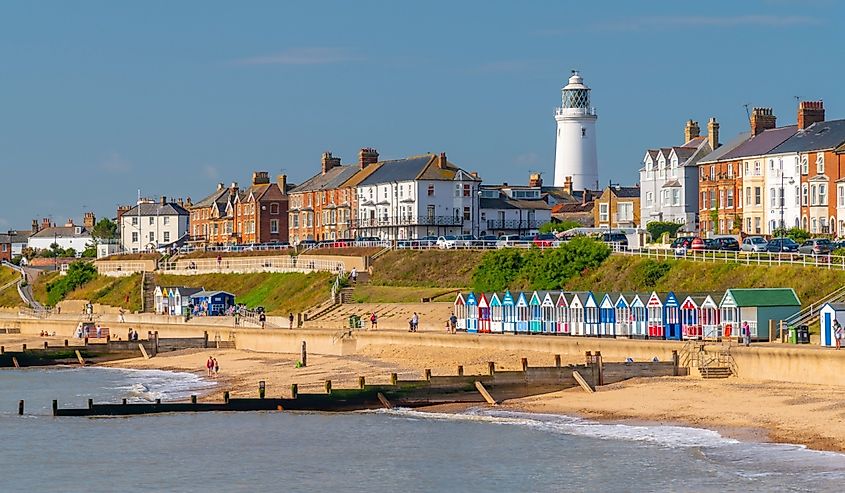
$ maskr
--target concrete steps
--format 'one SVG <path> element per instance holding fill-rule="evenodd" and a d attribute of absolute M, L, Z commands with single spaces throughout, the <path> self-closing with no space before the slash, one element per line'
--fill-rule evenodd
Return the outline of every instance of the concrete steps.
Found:
<path fill-rule="evenodd" d="M 728 367 L 714 366 L 709 367 L 699 367 L 698 370 L 702 378 L 709 379 L 721 379 L 728 378 L 733 375 L 732 369 Z"/>

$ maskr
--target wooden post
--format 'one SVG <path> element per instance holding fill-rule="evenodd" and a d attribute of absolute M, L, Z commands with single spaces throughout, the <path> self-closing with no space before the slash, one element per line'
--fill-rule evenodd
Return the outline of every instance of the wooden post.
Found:
<path fill-rule="evenodd" d="M 22 352 L 26 352 L 27 348 L 27 344 L 22 344 Z"/>
<path fill-rule="evenodd" d="M 522 371 L 525 372 L 527 371 L 528 367 L 528 359 L 524 357 L 522 358 L 521 359 L 521 363 Z"/>
<path fill-rule="evenodd" d="M 75 353 L 80 364 L 80 365 L 84 366 L 85 365 L 85 361 L 81 354 L 79 350 L 75 350 Z"/>
<path fill-rule="evenodd" d="M 230 400 L 230 398 L 229 391 L 225 391 L 224 394 L 224 403 L 228 404 Z"/>
<path fill-rule="evenodd" d="M 52 400 L 52 414 L 53 416 L 57 416 L 58 412 L 58 401 L 56 400 Z"/>
<path fill-rule="evenodd" d="M 122 400 L 122 405 L 125 405 L 123 406 L 127 405 L 127 400 L 128 399 L 124 398 Z"/>
<path fill-rule="evenodd" d="M 195 395 L 191 395 L 191 403 L 193 404 L 197 404 L 197 396 Z"/>
<path fill-rule="evenodd" d="M 579 385 L 587 392 L 591 394 L 595 392 L 594 391 L 578 371 L 573 371 L 573 376 Z"/>
<path fill-rule="evenodd" d="M 204 348 L 208 348 L 208 331 L 204 331 Z"/>
<path fill-rule="evenodd" d="M 397 374 L 395 373 L 391 373 L 390 378 L 391 385 L 397 385 L 398 379 Z"/>
<path fill-rule="evenodd" d="M 673 376 L 679 376 L 679 355 L 677 350 L 673 350 L 672 352 L 673 370 Z"/>
<path fill-rule="evenodd" d="M 141 343 L 138 344 L 139 348 L 144 358 L 144 359 L 149 360 L 150 358 L 143 344 Z"/>
<path fill-rule="evenodd" d="M 84 345 L 87 346 L 88 346 L 88 339 L 87 335 L 84 339 Z"/>
<path fill-rule="evenodd" d="M 773 335 L 775 331 L 776 323 L 774 320 L 769 320 L 768 335 L 767 342 L 772 342 Z"/>
<path fill-rule="evenodd" d="M 4 354 L 5 352 L 5 348 L 4 346 L 0 346 L 0 355 Z"/>
<path fill-rule="evenodd" d="M 589 365 L 593 364 L 592 352 L 591 351 L 587 351 L 586 350 L 585 355 L 586 364 Z"/>
<path fill-rule="evenodd" d="M 48 341 L 44 341 L 43 345 L 43 349 L 48 349 Z"/>
<path fill-rule="evenodd" d="M 365 377 L 363 376 L 359 376 L 359 380 L 358 381 L 360 390 L 365 388 Z"/>
<path fill-rule="evenodd" d="M 432 380 L 431 379 L 431 369 L 425 369 L 424 372 L 424 379 L 428 381 Z"/>
<path fill-rule="evenodd" d="M 64 341 L 64 346 L 67 347 L 69 346 L 69 342 L 66 338 Z"/>
<path fill-rule="evenodd" d="M 93 399 L 89 398 L 88 401 L 88 408 L 89 410 L 93 409 Z"/>
<path fill-rule="evenodd" d="M 302 367 L 306 367 L 307 365 L 307 356 L 306 341 L 302 341 L 301 345 L 300 360 Z"/>
<path fill-rule="evenodd" d="M 388 409 L 392 409 L 393 407 L 391 403 L 389 401 L 381 392 L 377 393 L 377 397 L 384 407 L 384 408 Z"/>
<path fill-rule="evenodd" d="M 328 394 L 330 394 L 332 389 L 332 385 L 331 380 L 326 380 L 325 383 L 325 392 Z"/>
<path fill-rule="evenodd" d="M 494 375 L 495 371 L 495 362 L 490 361 L 489 363 L 488 361 L 488 371 L 489 375 Z"/>
<path fill-rule="evenodd" d="M 483 397 L 487 403 L 493 406 L 497 405 L 497 402 L 495 400 L 480 381 L 475 381 L 475 387 Z"/>
<path fill-rule="evenodd" d="M 463 376 L 464 374 L 464 369 L 462 365 L 459 365 L 457 368 L 457 372 L 458 376 Z"/>
<path fill-rule="evenodd" d="M 19 362 L 18 362 L 17 358 L 13 356 L 12 359 L 13 364 L 15 368 L 20 368 Z"/>
<path fill-rule="evenodd" d="M 19 400 L 18 409 L 18 413 L 19 415 L 23 415 L 24 413 L 24 400 Z"/>
<path fill-rule="evenodd" d="M 266 387 L 264 379 L 263 381 L 259 381 L 259 398 L 264 400 L 265 396 L 265 391 Z"/>
<path fill-rule="evenodd" d="M 294 383 L 295 384 L 291 384 L 291 394 L 293 399 L 296 399 L 298 396 L 298 385 Z"/>
<path fill-rule="evenodd" d="M 601 353 L 600 351 L 596 351 L 595 355 L 597 370 L 598 368 L 598 379 L 597 386 L 604 386 L 603 371 L 603 363 Z"/>
<path fill-rule="evenodd" d="M 555 366 L 555 367 L 560 368 L 561 366 L 561 356 L 560 354 L 556 354 L 555 356 L 554 354 Z"/>

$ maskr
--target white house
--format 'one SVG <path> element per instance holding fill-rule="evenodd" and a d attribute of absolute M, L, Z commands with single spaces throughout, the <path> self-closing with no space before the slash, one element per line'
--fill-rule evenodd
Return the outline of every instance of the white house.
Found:
<path fill-rule="evenodd" d="M 157 203 L 147 200 L 142 200 L 135 206 L 122 214 L 119 224 L 122 250 L 126 252 L 134 252 L 148 251 L 167 247 L 172 245 L 187 235 L 189 230 L 189 212 L 176 202 L 167 202 L 165 196 Z"/>
<path fill-rule="evenodd" d="M 528 185 L 481 185 L 479 206 L 480 210 L 480 235 L 497 235 L 516 234 L 521 235 L 537 233 L 540 226 L 551 221 L 551 213 L 552 205 L 548 204 L 549 194 L 543 192 L 542 181 L 539 174 L 531 174 Z"/>
<path fill-rule="evenodd" d="M 384 240 L 411 239 L 429 235 L 442 235 L 479 234 L 479 187 L 481 181 L 476 174 L 464 171 L 447 161 L 445 153 L 438 155 L 431 154 L 376 163 L 377 168 L 357 184 L 358 214 L 355 226 L 358 236 L 374 236 Z"/>
<path fill-rule="evenodd" d="M 692 120 L 687 121 L 685 127 L 685 142 L 682 146 L 647 150 L 643 160 L 643 166 L 640 170 L 640 216 L 643 227 L 654 221 L 683 223 L 683 230 L 693 232 L 697 230 L 698 200 L 698 161 L 718 146 L 718 135 L 719 125 L 713 117 L 708 123 L 708 136 L 700 136 L 699 124 Z"/>
<path fill-rule="evenodd" d="M 35 250 L 42 250 L 51 249 L 52 244 L 57 244 L 59 248 L 67 250 L 72 247 L 79 255 L 86 249 L 88 245 L 94 243 L 90 234 L 83 226 L 75 225 L 71 219 L 63 227 L 52 226 L 44 227 L 28 238 L 27 246 Z"/>

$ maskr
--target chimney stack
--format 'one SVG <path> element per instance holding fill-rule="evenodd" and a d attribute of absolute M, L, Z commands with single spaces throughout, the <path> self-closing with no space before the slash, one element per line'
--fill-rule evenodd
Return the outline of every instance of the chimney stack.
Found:
<path fill-rule="evenodd" d="M 797 120 L 799 130 L 802 130 L 808 127 L 814 123 L 825 121 L 825 112 L 822 100 L 818 101 L 801 101 L 799 104 Z"/>
<path fill-rule="evenodd" d="M 38 231 L 43 230 L 52 226 L 50 221 L 49 218 L 42 218 L 41 228 Z"/>
<path fill-rule="evenodd" d="M 72 218 L 68 218 L 67 223 L 66 221 L 65 227 L 75 227 L 74 222 Z"/>
<path fill-rule="evenodd" d="M 700 136 L 700 128 L 698 122 L 691 119 L 686 122 L 685 127 L 684 134 L 685 144 L 695 138 Z"/>
<path fill-rule="evenodd" d="M 166 196 L 161 196 L 160 199 L 160 205 L 165 205 L 167 203 L 167 199 Z"/>
<path fill-rule="evenodd" d="M 32 220 L 31 230 L 32 234 L 33 234 L 37 233 L 40 229 L 39 228 L 38 221 L 35 219 Z"/>
<path fill-rule="evenodd" d="M 229 194 L 230 198 L 234 198 L 237 194 L 239 189 L 239 187 L 237 182 L 232 182 L 229 188 Z"/>
<path fill-rule="evenodd" d="M 254 171 L 252 178 L 252 185 L 269 184 L 270 181 L 268 172 L 264 171 Z"/>
<path fill-rule="evenodd" d="M 324 152 L 321 159 L 322 167 L 322 174 L 325 175 L 328 171 L 337 166 L 340 166 L 342 160 L 338 157 L 333 157 L 331 152 Z"/>
<path fill-rule="evenodd" d="M 360 169 L 365 169 L 368 165 L 378 163 L 379 154 L 376 149 L 372 148 L 361 148 L 359 152 L 359 163 Z"/>
<path fill-rule="evenodd" d="M 191 207 L 193 205 L 190 197 L 186 197 L 185 205 L 188 207 Z"/>
<path fill-rule="evenodd" d="M 532 187 L 542 187 L 542 181 L 541 174 L 539 173 L 531 173 L 529 176 L 529 186 Z"/>
<path fill-rule="evenodd" d="M 716 117 L 711 117 L 708 122 L 708 141 L 712 151 L 720 146 L 719 139 L 719 131 L 720 125 L 715 118 Z"/>
<path fill-rule="evenodd" d="M 217 191 L 221 191 L 223 190 L 225 186 L 224 183 L 221 182 L 217 184 Z"/>
<path fill-rule="evenodd" d="M 438 168 L 442 169 L 446 169 L 447 167 L 447 159 L 446 154 L 445 152 L 441 152 L 439 156 L 438 165 L 437 163 Z"/>
<path fill-rule="evenodd" d="M 771 108 L 755 107 L 752 111 L 750 122 L 752 136 L 758 135 L 765 130 L 773 129 L 776 128 L 776 118 Z"/>
<path fill-rule="evenodd" d="M 287 195 L 287 178 L 286 174 L 282 174 L 277 176 L 277 184 L 282 194 Z"/>
<path fill-rule="evenodd" d="M 563 187 L 564 190 L 567 194 L 572 195 L 573 189 L 572 177 L 570 176 L 566 176 L 565 179 Z"/>
<path fill-rule="evenodd" d="M 589 189 L 585 189 L 582 194 L 582 205 L 585 205 L 592 201 L 592 193 Z"/>
<path fill-rule="evenodd" d="M 89 230 L 93 229 L 94 226 L 96 222 L 96 218 L 93 212 L 86 212 L 84 215 L 83 224 L 86 229 Z"/>

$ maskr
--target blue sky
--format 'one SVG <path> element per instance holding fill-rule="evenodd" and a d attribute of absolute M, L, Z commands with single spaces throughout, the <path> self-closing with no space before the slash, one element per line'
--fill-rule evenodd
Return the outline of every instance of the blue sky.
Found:
<path fill-rule="evenodd" d="M 781 125 L 795 122 L 795 97 L 824 100 L 829 120 L 845 116 L 841 51 L 845 38 L 837 24 L 845 10 L 836 0 L 676 2 L 538 1 L 325 1 L 319 2 L 227 2 L 199 1 L 93 2 L 4 1 L 0 8 L 0 167 L 4 192 L 0 201 L 0 228 L 28 227 L 31 218 L 51 216 L 59 223 L 88 209 L 100 216 L 113 216 L 118 203 L 132 203 L 139 187 L 145 195 L 202 198 L 219 182 L 247 183 L 253 170 L 285 172 L 297 183 L 318 171 L 321 152 L 329 150 L 346 162 L 355 160 L 360 146 L 376 147 L 384 159 L 429 152 L 446 152 L 452 161 L 492 182 L 526 182 L 529 170 L 543 171 L 549 183 L 553 176 L 555 122 L 552 114 L 571 68 L 581 69 L 598 111 L 598 148 L 601 179 L 633 184 L 645 148 L 680 144 L 688 117 L 704 123 L 712 115 L 720 121 L 723 142 L 747 127 L 744 104 L 773 107 Z"/>

